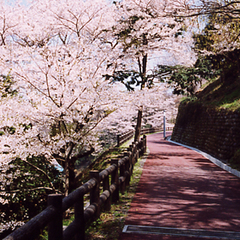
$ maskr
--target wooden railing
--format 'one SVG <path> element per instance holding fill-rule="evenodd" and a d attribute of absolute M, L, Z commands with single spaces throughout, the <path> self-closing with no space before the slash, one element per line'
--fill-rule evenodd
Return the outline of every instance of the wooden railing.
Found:
<path fill-rule="evenodd" d="M 163 127 L 154 127 L 152 128 L 147 128 L 141 129 L 141 135 L 143 135 L 153 133 L 160 132 L 164 130 Z M 173 130 L 173 127 L 166 127 L 166 131 L 170 131 Z"/>
<path fill-rule="evenodd" d="M 128 132 L 118 135 L 117 136 L 117 147 L 119 147 L 124 143 L 134 137 L 135 131 L 136 130 L 129 130 Z M 159 132 L 163 131 L 163 127 L 162 126 L 160 127 L 145 128 L 141 129 L 141 135 L 149 134 L 152 133 Z M 167 126 L 166 131 L 170 131 L 173 130 L 173 127 L 168 127 Z"/>
<path fill-rule="evenodd" d="M 64 198 L 59 194 L 52 194 L 48 196 L 48 207 L 24 225 L 3 239 L 6 240 L 18 240 L 33 239 L 43 229 L 48 225 L 48 240 L 69 240 L 74 238 L 80 240 L 85 240 L 85 230 L 89 225 L 92 222 L 98 218 L 102 210 L 110 210 L 111 204 L 119 200 L 119 192 L 124 193 L 125 189 L 129 184 L 134 165 L 139 157 L 143 155 L 146 151 L 146 138 L 145 134 L 140 141 L 129 146 L 120 159 L 113 159 L 110 166 L 101 172 L 97 171 L 90 171 L 90 177 L 91 179 Z M 70 207 L 74 207 L 75 220 L 63 231 L 63 215 Z M 84 209 L 85 202 L 84 199 L 89 192 L 90 194 L 89 206 Z M 108 182 L 111 178 L 111 183 Z"/>
<path fill-rule="evenodd" d="M 117 147 L 119 147 L 124 143 L 129 140 L 134 136 L 135 130 L 129 130 L 128 132 L 118 135 L 117 136 Z"/>

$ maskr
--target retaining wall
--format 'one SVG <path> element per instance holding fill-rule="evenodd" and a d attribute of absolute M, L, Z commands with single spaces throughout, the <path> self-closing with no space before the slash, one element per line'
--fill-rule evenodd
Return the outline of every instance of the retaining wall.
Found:
<path fill-rule="evenodd" d="M 172 140 L 188 145 L 192 146 L 208 153 L 220 159 L 229 161 L 236 153 L 238 149 L 240 152 L 240 112 L 237 111 L 233 112 L 225 110 L 218 110 L 214 108 L 206 107 L 198 103 L 182 103 L 179 108 L 177 119 L 173 132 L 172 136 Z"/>

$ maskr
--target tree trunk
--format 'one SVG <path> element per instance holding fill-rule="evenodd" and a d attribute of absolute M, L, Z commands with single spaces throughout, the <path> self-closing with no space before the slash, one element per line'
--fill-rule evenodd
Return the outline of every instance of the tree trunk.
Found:
<path fill-rule="evenodd" d="M 74 172 L 75 168 L 75 162 L 71 162 L 69 165 L 69 193 L 70 193 L 75 190 L 76 186 L 75 181 L 76 183 L 75 178 L 75 170 Z"/>
<path fill-rule="evenodd" d="M 72 181 L 72 171 L 74 171 L 74 163 L 76 162 L 72 162 L 71 159 L 71 155 L 73 150 L 75 146 L 75 144 L 71 142 L 70 141 L 69 145 L 66 150 L 65 155 L 65 164 L 64 168 L 65 172 L 65 196 L 68 196 L 71 191 L 71 182 L 69 181 Z M 75 179 L 75 175 L 74 173 L 74 177 Z M 71 170 L 72 168 L 73 170 Z"/>
<path fill-rule="evenodd" d="M 142 114 L 142 107 L 141 107 L 138 112 L 137 123 L 135 131 L 135 136 L 134 141 L 136 141 L 134 142 L 139 141 L 141 132 L 141 128 Z"/>
<path fill-rule="evenodd" d="M 68 155 L 67 156 L 67 160 L 65 160 L 65 168 L 64 166 L 65 174 L 65 196 L 66 196 L 77 188 L 78 180 L 76 177 L 75 170 L 75 162 L 83 157 L 86 157 L 92 154 L 95 150 L 92 146 L 91 149 L 85 152 L 81 152 L 78 154 L 70 158 L 70 156 L 75 146 L 75 144 L 71 143 L 69 149 Z"/>
<path fill-rule="evenodd" d="M 74 189 L 75 191 L 75 178 L 74 163 L 70 162 L 72 161 L 67 161 L 65 164 L 65 196 L 68 196 Z"/>
<path fill-rule="evenodd" d="M 147 81 L 146 77 L 147 63 L 147 55 L 146 53 L 143 57 L 142 62 L 142 69 L 141 73 L 142 71 L 141 75 L 142 81 L 141 87 L 141 90 L 145 87 L 146 83 L 146 79 Z"/>
<path fill-rule="evenodd" d="M 138 63 L 139 71 L 141 79 L 141 90 L 145 87 L 147 78 L 146 79 L 147 63 L 147 55 L 146 53 L 140 61 L 140 56 L 138 59 Z"/>
<path fill-rule="evenodd" d="M 148 57 L 147 53 L 144 53 L 143 56 L 142 61 L 142 65 L 141 63 L 142 68 L 140 72 L 142 74 L 140 74 L 142 79 L 141 90 L 145 87 L 147 80 L 146 76 L 148 75 L 146 75 L 147 71 L 147 57 Z M 146 35 L 147 34 L 143 34 L 143 45 L 148 45 L 148 41 Z"/>
<path fill-rule="evenodd" d="M 69 192 L 69 186 L 70 188 L 69 179 L 70 181 L 69 176 L 69 161 L 65 161 L 65 168 L 64 166 L 65 170 L 64 168 L 65 172 L 65 188 L 64 193 L 65 197 L 68 196 Z"/>

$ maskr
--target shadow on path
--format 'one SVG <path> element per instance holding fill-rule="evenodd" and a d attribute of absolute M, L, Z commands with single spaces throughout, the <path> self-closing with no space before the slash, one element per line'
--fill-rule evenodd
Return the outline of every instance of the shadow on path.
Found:
<path fill-rule="evenodd" d="M 143 172 L 138 187 L 126 220 L 125 225 L 136 225 L 193 229 L 200 229 L 229 231 L 239 231 L 240 221 L 240 180 L 236 177 L 216 166 L 197 152 L 168 142 L 162 139 L 162 135 L 158 134 L 154 134 L 147 137 L 148 145 L 150 153 L 146 162 L 145 161 Z M 129 238 L 131 234 L 122 234 L 121 239 L 135 239 L 137 238 Z M 137 239 L 150 239 L 155 239 L 146 235 L 142 238 L 138 235 Z M 159 235 L 157 239 L 175 239 L 175 237 L 167 238 Z M 186 239 L 177 237 L 176 239 Z"/>

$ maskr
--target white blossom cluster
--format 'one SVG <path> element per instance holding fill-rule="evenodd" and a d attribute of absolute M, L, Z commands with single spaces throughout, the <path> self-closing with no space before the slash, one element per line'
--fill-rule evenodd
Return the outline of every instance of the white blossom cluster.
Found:
<path fill-rule="evenodd" d="M 142 57 L 147 54 L 150 59 L 152 56 L 161 55 L 165 50 L 178 64 L 189 65 L 193 65 L 196 60 L 196 56 L 192 50 L 193 45 L 194 43 L 191 32 L 187 32 L 183 30 L 186 26 L 187 23 L 181 21 L 177 21 L 175 16 L 178 12 L 180 13 L 187 10 L 191 5 L 191 1 L 180 0 L 176 1 L 168 0 L 158 1 L 160 0 L 150 0 L 146 1 L 138 0 L 125 0 L 119 2 L 116 17 L 118 23 L 116 26 L 116 32 L 121 32 L 126 36 L 120 39 L 120 43 L 119 47 L 123 49 L 124 53 L 123 57 L 124 61 L 129 61 L 127 65 L 131 64 L 133 59 L 137 59 Z M 121 63 L 122 59 L 118 61 L 120 69 L 124 67 Z"/>
<path fill-rule="evenodd" d="M 13 221 L 15 220 L 8 222 L 1 222 L 0 225 L 0 233 L 4 232 L 6 230 L 12 229 L 12 230 L 16 229 L 16 228 L 21 226 L 24 225 L 24 222 L 18 221 Z M 4 217 L 2 213 L 1 216 L 2 217 Z"/>
<path fill-rule="evenodd" d="M 104 0 L 35 0 L 28 6 L 19 4 L 9 5 L 0 0 L 0 74 L 10 76 L 13 81 L 12 89 L 18 93 L 0 99 L 0 163 L 3 170 L 0 176 L 1 182 L 6 182 L 6 177 L 15 178 L 4 175 L 10 161 L 18 157 L 24 161 L 30 156 L 45 156 L 50 161 L 65 161 L 65 173 L 67 169 L 67 163 L 82 151 L 86 151 L 92 148 L 96 151 L 100 151 L 99 136 L 105 131 L 111 131 L 117 134 L 134 128 L 137 111 L 142 105 L 146 112 L 143 123 L 153 126 L 158 126 L 162 121 L 162 110 L 166 108 L 169 118 L 176 115 L 176 106 L 174 98 L 168 97 L 166 93 L 166 88 L 158 84 L 154 88 L 131 92 L 124 91 L 118 84 L 110 84 L 103 76 L 110 75 L 121 66 L 126 65 L 135 67 L 136 57 L 145 54 L 154 54 L 159 53 L 163 50 L 172 52 L 188 64 L 191 60 L 190 51 L 192 43 L 191 34 L 175 37 L 182 26 L 182 22 L 176 22 L 170 12 L 177 9 L 182 10 L 186 4 L 184 0 L 180 1 L 140 0 L 129 0 L 121 1 L 122 7 L 117 4 L 111 4 Z M 135 25 L 135 31 L 125 39 L 119 40 L 116 36 L 116 32 L 124 31 L 127 26 L 122 20 L 131 19 L 132 15 L 140 18 Z M 124 47 L 134 39 L 140 38 L 148 32 L 148 45 L 132 45 L 124 52 Z M 15 228 L 23 223 L 13 221 L 1 224 L 1 228 Z M 0 204 L 8 204 L 7 200 L 0 199 Z"/>

